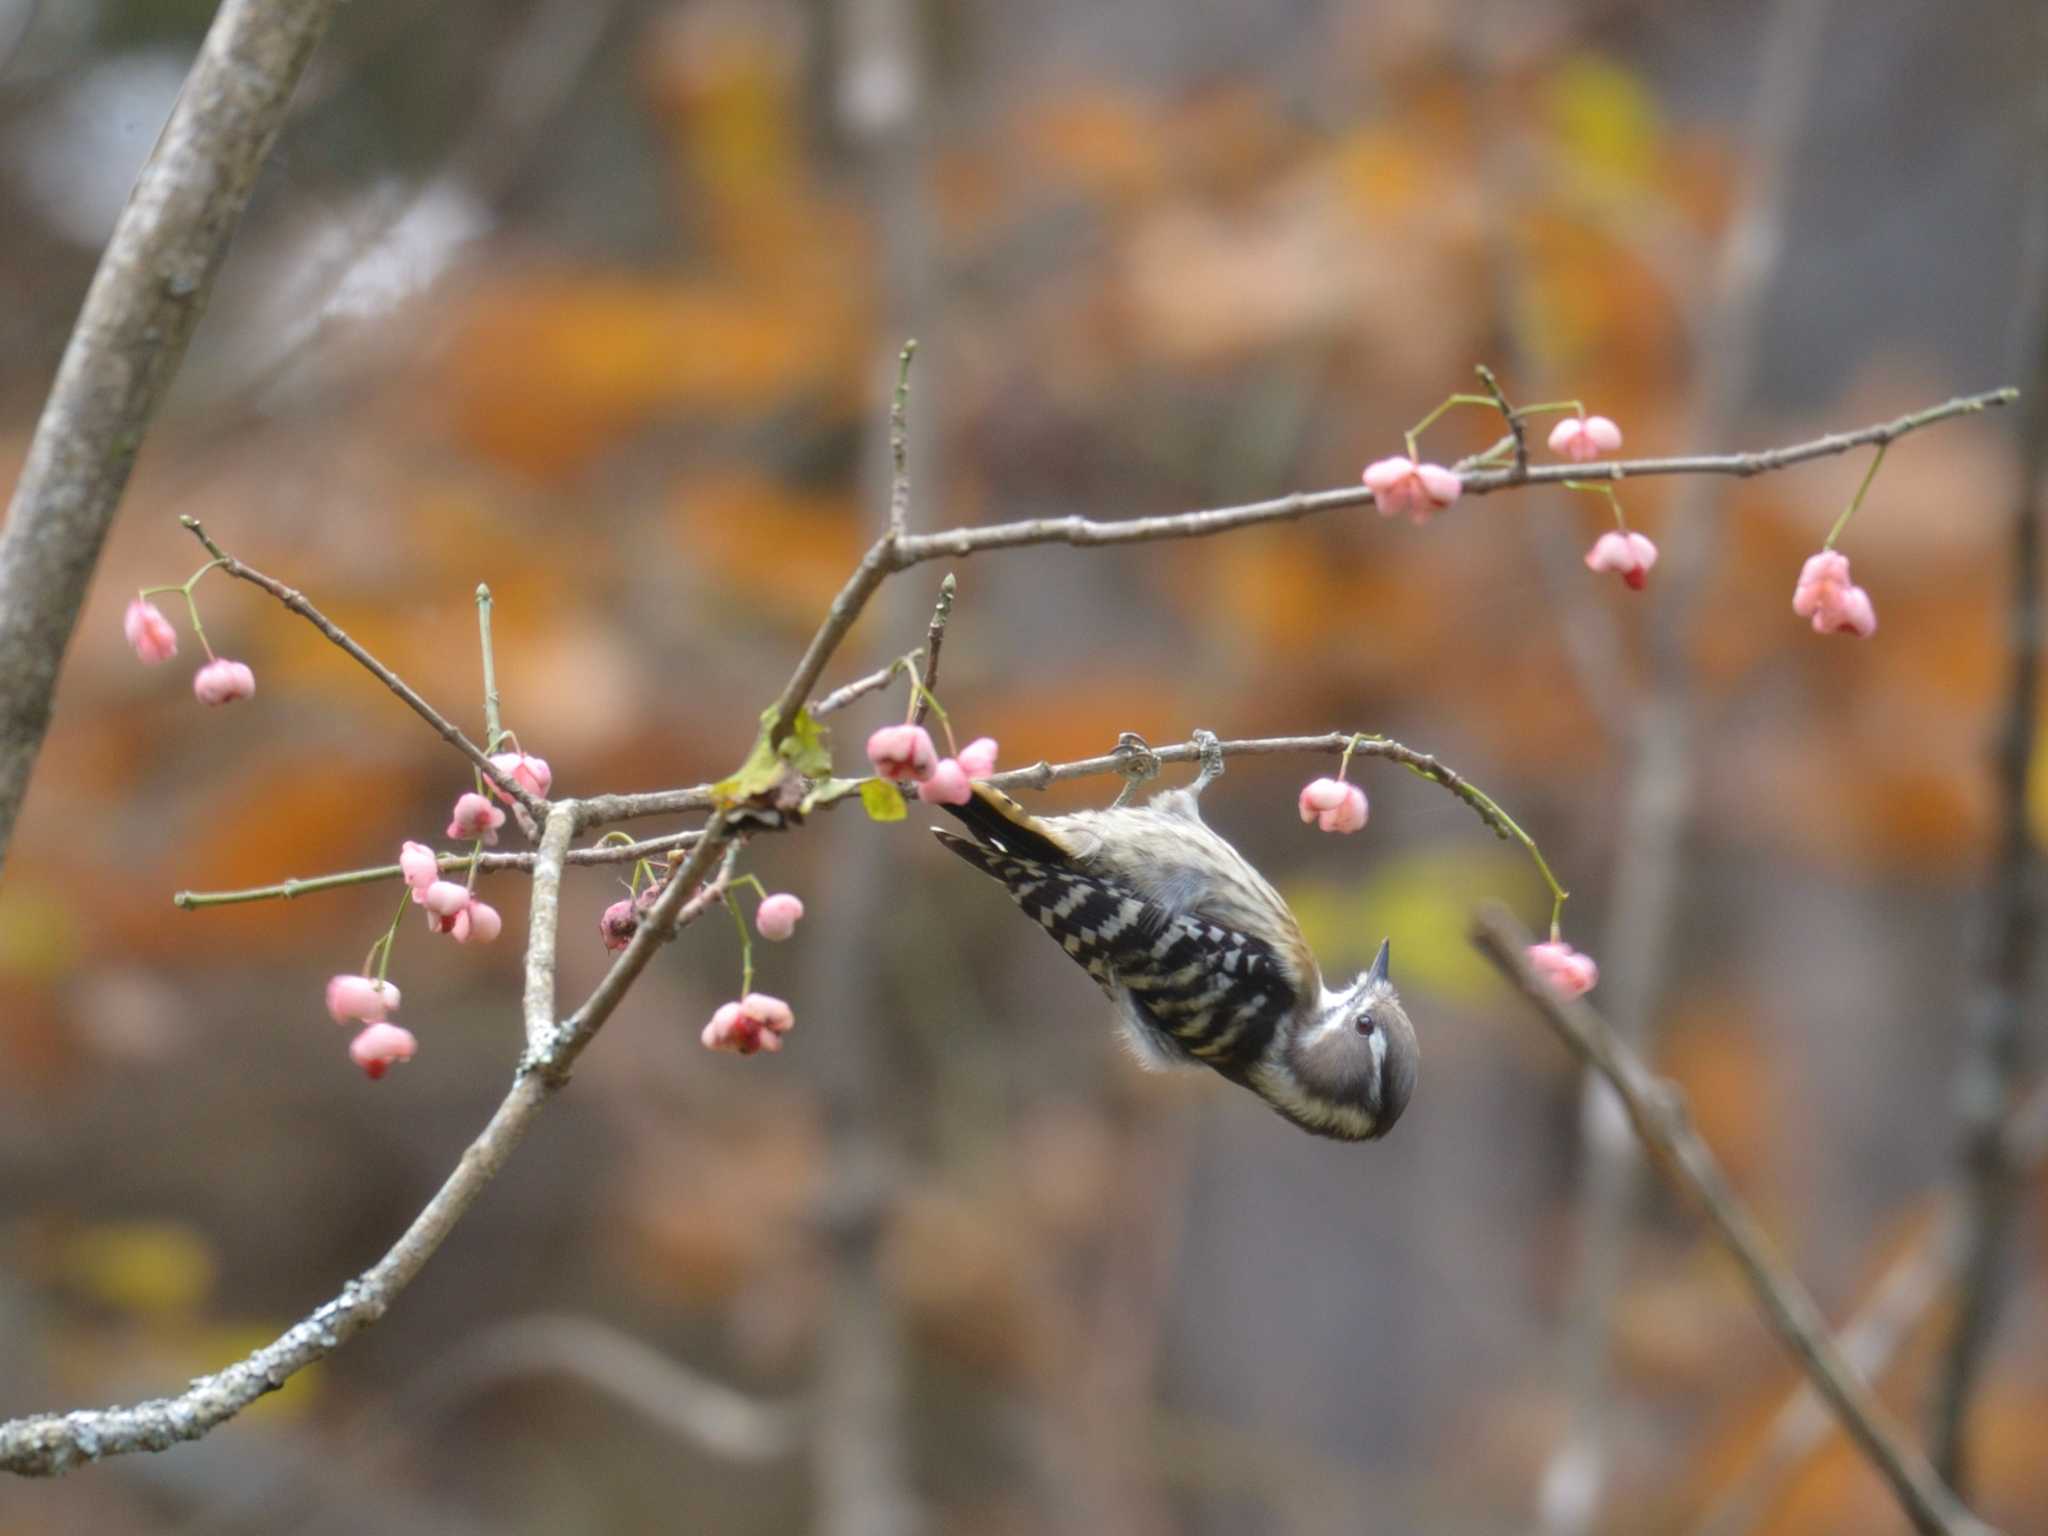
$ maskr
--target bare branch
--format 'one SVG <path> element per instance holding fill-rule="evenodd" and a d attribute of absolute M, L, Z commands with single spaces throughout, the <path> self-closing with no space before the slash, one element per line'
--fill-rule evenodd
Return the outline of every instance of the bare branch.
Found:
<path fill-rule="evenodd" d="M 547 1078 L 522 1074 L 434 1197 L 379 1263 L 343 1287 L 340 1293 L 272 1342 L 222 1370 L 197 1379 L 182 1394 L 125 1407 L 21 1418 L 0 1425 L 0 1470 L 35 1476 L 56 1475 L 110 1455 L 163 1450 L 178 1443 L 198 1439 L 377 1321 L 429 1259 L 510 1156 L 552 1088 Z"/>
<path fill-rule="evenodd" d="M 575 1060 L 610 1016 L 651 959 L 655 947 L 680 928 L 689 924 L 723 896 L 724 877 L 706 883 L 705 876 L 714 860 L 723 856 L 732 841 L 722 812 L 712 816 L 682 865 L 671 874 L 661 895 L 640 921 L 637 932 L 583 1003 L 555 1029 L 548 1043 L 522 1063 L 522 1073 L 536 1073 L 554 1081 L 564 1081 Z"/>
<path fill-rule="evenodd" d="M 196 909 L 274 899 L 290 900 L 328 890 L 399 879 L 404 871 L 395 863 L 306 878 L 291 878 L 266 886 L 229 891 L 179 891 L 172 896 L 173 905 L 183 909 Z M 633 842 L 605 844 L 567 851 L 564 862 L 569 865 L 602 865 L 635 862 L 691 846 L 701 835 L 698 831 L 686 831 Z M 534 869 L 539 855 L 531 851 L 469 854 L 443 853 L 437 856 L 438 868 L 445 873 L 467 875 L 473 864 L 482 874 Z"/>
<path fill-rule="evenodd" d="M 797 1450 L 807 1415 L 803 1406 L 760 1402 L 703 1375 L 635 1337 L 592 1318 L 562 1315 L 536 1315 L 512 1319 L 475 1335 L 423 1373 L 398 1399 L 389 1415 L 412 1432 L 451 1412 L 462 1400 L 511 1382 L 542 1375 L 565 1377 L 630 1408 L 679 1441 L 740 1463 L 764 1463 L 782 1459 Z"/>
<path fill-rule="evenodd" d="M 897 546 L 896 561 L 901 566 L 1007 548 L 1050 543 L 1097 546 L 1210 536 L 1240 528 L 1298 519 L 1326 511 L 1369 504 L 1372 493 L 1361 486 L 1290 495 L 1235 507 L 1105 522 L 1078 516 L 1046 518 L 908 536 Z M 2009 387 L 1954 399 L 1896 419 L 1779 448 L 1743 453 L 1536 466 L 1520 477 L 1513 469 L 1478 469 L 1459 466 L 1465 498 L 1483 496 L 1522 485 L 1560 484 L 1568 480 L 1611 480 L 1670 475 L 1724 475 L 1746 478 L 1841 454 L 1859 447 L 1885 444 L 1937 423 L 2014 403 L 2019 391 Z"/>
<path fill-rule="evenodd" d="M 522 1011 L 529 1055 L 544 1050 L 554 1030 L 555 1008 L 556 948 L 559 920 L 559 887 L 569 841 L 576 828 L 576 802 L 568 801 L 551 807 L 542 831 L 533 873 L 529 940 L 525 958 Z"/>
<path fill-rule="evenodd" d="M 779 743 L 789 730 L 804 699 L 816 685 L 825 668 L 875 592 L 890 574 L 904 566 L 892 533 L 885 533 L 864 555 L 858 567 L 835 598 L 792 676 L 768 714 L 770 739 Z"/>
<path fill-rule="evenodd" d="M 1637 1134 L 1673 1184 L 1691 1193 L 1704 1209 L 1716 1233 L 1738 1263 L 1768 1325 L 1809 1376 L 1850 1437 L 1884 1479 L 1921 1536 L 1989 1536 L 1990 1530 L 1960 1503 L 1859 1376 L 1832 1337 L 1818 1307 L 1728 1181 L 1707 1145 L 1692 1128 L 1679 1095 L 1671 1084 L 1656 1079 L 1599 1015 L 1582 1002 L 1562 1000 L 1544 981 L 1525 958 L 1532 937 L 1503 910 L 1488 907 L 1474 920 L 1473 941 L 1573 1052 L 1614 1087 Z"/>
<path fill-rule="evenodd" d="M 887 515 L 887 527 L 891 538 L 900 541 L 906 532 L 911 493 L 907 462 L 907 404 L 911 369 L 918 343 L 912 339 L 905 342 L 899 355 L 898 379 L 891 406 L 889 440 L 892 464 L 892 472 Z"/>
<path fill-rule="evenodd" d="M 1932 1223 L 1922 1231 L 1873 1288 L 1866 1303 L 1837 1335 L 1844 1354 L 1865 1380 L 1879 1382 L 1947 1294 L 1945 1282 L 1963 1233 L 1962 1191 L 1954 1191 Z M 1826 1441 L 1834 1421 L 1808 1381 L 1803 1381 L 1775 1415 L 1762 1450 L 1744 1474 L 1717 1492 L 1712 1508 L 1693 1526 L 1694 1536 L 1739 1536 L 1758 1524 L 1780 1484 Z M 2006 1156 L 2017 1178 L 2035 1177 L 2048 1157 L 2048 1086 L 2037 1086 L 2023 1107 L 2002 1128 Z"/>
<path fill-rule="evenodd" d="M 1961 1488 L 1966 1477 L 1965 1434 L 1970 1404 L 2001 1309 L 2018 1183 L 2003 1138 L 2028 1046 L 2024 1024 L 2035 1012 L 2035 960 L 2041 921 L 2029 801 L 2043 641 L 2041 514 L 2048 497 L 2048 187 L 2029 177 L 2026 288 L 2016 332 L 2020 346 L 2031 349 L 2032 390 L 2016 428 L 2021 460 L 2019 484 L 2010 513 L 2008 627 L 2010 668 L 1995 765 L 2000 824 L 1987 885 L 1985 938 L 1968 1039 L 1956 1086 L 1960 1172 L 1969 1192 L 1954 1258 L 1958 1303 L 1943 1353 L 1930 1426 L 1931 1455 L 1947 1480 Z M 2031 137 L 2036 153 L 2048 152 L 2048 84 L 2035 85 Z M 2033 15 L 2036 69 L 2048 64 L 2048 19 Z"/>
<path fill-rule="evenodd" d="M 944 639 L 953 608 L 957 587 L 956 577 L 949 571 L 942 580 L 923 649 L 922 690 L 917 698 L 911 718 L 911 724 L 922 725 L 928 715 L 932 694 L 936 686 Z"/>
<path fill-rule="evenodd" d="M 691 921 L 719 898 L 714 885 L 683 900 L 723 843 L 723 824 L 715 819 L 637 934 L 584 1005 L 523 1059 L 511 1089 L 435 1196 L 381 1260 L 276 1340 L 218 1372 L 199 1378 L 178 1396 L 103 1410 L 32 1416 L 0 1423 L 0 1469 L 26 1475 L 55 1475 L 106 1456 L 166 1448 L 204 1435 L 377 1321 L 431 1257 L 505 1163 L 554 1089 L 567 1081 L 570 1066 L 608 1017 L 663 935 Z M 530 1034 L 537 996 L 554 991 L 553 969 L 532 961 L 535 946 L 553 947 L 557 907 L 539 896 L 541 887 L 559 880 L 562 847 L 579 818 L 579 803 L 565 799 L 553 804 L 536 869 L 536 896 L 529 933 L 528 1008 Z"/>
<path fill-rule="evenodd" d="M 170 385 L 299 79 L 336 7 L 336 0 L 225 0 L 100 262 L 36 431 L 0 537 L 0 862 L 4 857 L 47 724 L 64 650 L 145 434 Z"/>
<path fill-rule="evenodd" d="M 814 718 L 822 718 L 838 711 L 866 696 L 883 688 L 901 671 L 904 663 L 899 659 L 810 703 L 809 712 Z M 923 651 L 909 653 L 912 661 L 922 658 Z"/>

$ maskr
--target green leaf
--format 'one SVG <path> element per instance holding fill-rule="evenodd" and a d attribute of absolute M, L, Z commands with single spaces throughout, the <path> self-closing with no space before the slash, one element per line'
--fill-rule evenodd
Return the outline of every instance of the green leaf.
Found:
<path fill-rule="evenodd" d="M 895 784 L 883 779 L 869 779 L 860 782 L 860 794 L 864 808 L 871 819 L 877 822 L 893 822 L 905 819 L 908 811 L 903 796 Z"/>
<path fill-rule="evenodd" d="M 773 722 L 773 710 L 763 711 L 761 731 L 739 771 L 711 787 L 714 795 L 725 807 L 745 803 L 771 790 L 782 780 L 786 767 L 809 779 L 829 778 L 832 766 L 826 731 L 805 709 L 798 712 L 779 749 L 772 745 L 768 735 Z"/>
<path fill-rule="evenodd" d="M 800 812 L 807 815 L 815 809 L 861 791 L 865 781 L 834 778 L 827 778 L 817 783 L 805 796 L 799 807 Z"/>
<path fill-rule="evenodd" d="M 819 779 L 830 776 L 832 765 L 827 732 L 806 710 L 800 709 L 794 719 L 789 733 L 781 743 L 780 752 L 784 760 L 806 778 Z"/>
<path fill-rule="evenodd" d="M 713 785 L 712 792 L 720 804 L 728 807 L 748 801 L 774 787 L 782 776 L 784 765 L 769 742 L 765 729 L 751 749 L 747 759 L 735 774 Z"/>

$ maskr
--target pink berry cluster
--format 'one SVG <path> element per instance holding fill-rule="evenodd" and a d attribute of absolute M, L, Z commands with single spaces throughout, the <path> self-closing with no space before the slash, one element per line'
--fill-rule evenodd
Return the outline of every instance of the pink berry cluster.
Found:
<path fill-rule="evenodd" d="M 1584 563 L 1591 572 L 1619 574 L 1630 590 L 1643 590 L 1660 553 L 1655 543 L 1646 535 L 1623 526 L 1601 534 L 1587 552 Z M 1554 453 L 1573 462 L 1586 463 L 1621 449 L 1624 435 L 1611 418 L 1579 412 L 1560 419 L 1549 435 L 1548 445 Z M 1618 501 L 1614 503 L 1618 522 L 1620 517 Z"/>
<path fill-rule="evenodd" d="M 338 975 L 330 979 L 326 992 L 327 1011 L 340 1023 L 364 1025 L 349 1049 L 352 1061 L 372 1080 L 382 1079 L 391 1064 L 410 1060 L 418 1050 L 416 1036 L 389 1020 L 399 1003 L 399 987 L 379 976 Z M 478 898 L 470 884 L 442 877 L 440 859 L 431 845 L 407 840 L 402 846 L 397 864 L 413 904 L 422 908 L 429 931 L 463 944 L 494 942 L 502 933 L 503 919 L 495 908 Z M 504 813 L 482 794 L 467 791 L 456 800 L 448 835 L 474 843 L 495 841 L 495 830 L 504 823 Z M 522 753 L 504 753 L 492 757 L 493 767 L 537 796 L 546 796 L 552 774 L 545 760 Z M 373 960 L 381 953 L 386 961 L 397 931 L 396 924 L 371 952 Z"/>
<path fill-rule="evenodd" d="M 794 1025 L 794 1012 L 788 1003 L 773 995 L 747 990 L 741 998 L 721 1005 L 701 1033 L 701 1043 L 708 1049 L 746 1055 L 781 1049 L 781 1039 Z M 755 928 L 760 937 L 775 943 L 790 939 L 805 910 L 801 899 L 790 893 L 780 892 L 764 895 L 755 911 Z"/>
<path fill-rule="evenodd" d="M 174 658 L 178 650 L 175 630 L 160 609 L 146 598 L 139 596 L 128 603 L 123 620 L 124 636 L 140 661 L 153 666 Z M 211 656 L 197 671 L 193 680 L 194 695 L 204 704 L 216 707 L 254 696 L 255 682 L 252 670 L 243 662 Z"/>
<path fill-rule="evenodd" d="M 396 984 L 370 976 L 346 974 L 332 977 L 326 987 L 326 1007 L 339 1025 L 362 1025 L 350 1047 L 350 1058 L 372 1081 L 383 1078 L 391 1063 L 409 1061 L 417 1051 L 417 1041 L 410 1031 L 388 1020 L 400 1004 L 400 992 Z"/>
<path fill-rule="evenodd" d="M 399 863 L 413 903 L 424 908 L 429 931 L 452 937 L 458 943 L 495 941 L 502 930 L 502 918 L 494 908 L 477 898 L 468 884 L 441 878 L 438 857 L 428 845 L 409 841 L 402 846 Z"/>
<path fill-rule="evenodd" d="M 746 989 L 742 998 L 720 1005 L 700 1035 L 706 1049 L 744 1055 L 780 1050 L 782 1037 L 795 1025 L 791 1005 L 778 997 Z M 637 934 L 642 919 L 664 891 L 666 882 L 655 877 L 626 897 L 608 906 L 599 919 L 600 937 L 607 951 L 622 951 Z M 755 910 L 754 925 L 757 936 L 772 943 L 790 940 L 805 911 L 803 900 L 789 892 L 764 893 Z M 751 983 L 752 967 L 749 959 L 743 990 Z M 722 894 L 729 905 L 734 900 L 729 888 Z"/>
<path fill-rule="evenodd" d="M 996 740 L 986 737 L 975 739 L 953 756 L 940 758 L 927 731 L 921 725 L 906 724 L 880 728 L 869 737 L 866 753 L 879 776 L 893 783 L 916 783 L 918 798 L 928 804 L 966 804 L 972 797 L 972 780 L 987 778 L 994 772 L 998 749 Z"/>
<path fill-rule="evenodd" d="M 1793 604 L 1796 615 L 1810 620 L 1815 633 L 1872 636 L 1878 624 L 1869 594 L 1850 580 L 1848 559 L 1832 549 L 1832 535 L 1827 548 L 1808 559 L 1796 583 Z M 1382 517 L 1406 513 L 1419 525 L 1458 499 L 1464 486 L 1455 470 L 1413 459 L 1417 430 L 1409 435 L 1409 454 L 1380 459 L 1367 466 L 1363 478 Z M 1610 484 L 1575 488 L 1604 491 L 1615 508 L 1617 527 L 1598 536 L 1583 559 L 1590 571 L 1617 574 L 1631 590 L 1644 590 L 1660 553 L 1653 539 L 1627 527 Z M 1585 412 L 1576 402 L 1527 408 L 1532 412 L 1560 409 L 1568 411 L 1547 436 L 1551 452 L 1574 463 L 1587 463 L 1621 448 L 1624 434 L 1613 418 Z M 1425 426 L 1451 404 L 1488 404 L 1482 397 L 1454 396 L 1423 422 Z"/>

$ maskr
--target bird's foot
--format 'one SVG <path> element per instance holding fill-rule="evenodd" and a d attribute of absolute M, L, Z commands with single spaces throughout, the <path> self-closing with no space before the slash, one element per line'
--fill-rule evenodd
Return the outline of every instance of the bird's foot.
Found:
<path fill-rule="evenodd" d="M 1213 732 L 1198 729 L 1192 733 L 1192 740 L 1199 752 L 1200 771 L 1190 787 L 1190 793 L 1198 796 L 1212 782 L 1225 772 L 1225 761 L 1219 738 Z"/>
<path fill-rule="evenodd" d="M 1112 803 L 1113 808 L 1126 804 L 1135 793 L 1139 785 L 1157 776 L 1161 766 L 1156 755 L 1136 732 L 1125 732 L 1120 735 L 1114 755 L 1121 759 L 1118 770 L 1126 780 Z"/>

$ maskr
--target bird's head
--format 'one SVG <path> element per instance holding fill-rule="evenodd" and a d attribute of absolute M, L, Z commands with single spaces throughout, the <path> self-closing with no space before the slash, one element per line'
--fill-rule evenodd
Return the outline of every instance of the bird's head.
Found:
<path fill-rule="evenodd" d="M 1389 944 L 1383 941 L 1372 968 L 1342 992 L 1323 992 L 1323 1005 L 1313 1021 L 1290 1042 L 1286 1057 L 1293 1104 L 1278 1106 L 1304 1128 L 1339 1139 L 1362 1140 L 1384 1137 L 1403 1113 L 1415 1086 L 1419 1055 L 1416 1034 L 1389 977 Z"/>

